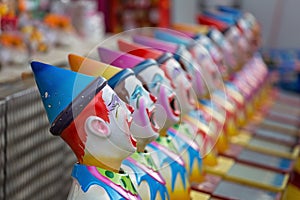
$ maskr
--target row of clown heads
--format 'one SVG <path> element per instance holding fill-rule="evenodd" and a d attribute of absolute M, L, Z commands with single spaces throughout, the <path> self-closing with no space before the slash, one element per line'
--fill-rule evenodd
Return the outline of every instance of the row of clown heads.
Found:
<path fill-rule="evenodd" d="M 244 13 L 239 19 L 238 23 L 231 26 L 223 33 L 212 27 L 207 27 L 207 34 L 199 34 L 200 26 L 179 24 L 170 29 L 154 29 L 151 35 L 131 34 L 131 41 L 119 39 L 117 43 L 120 51 L 113 50 L 101 47 L 97 49 L 102 62 L 72 54 L 69 55 L 69 61 L 72 71 L 33 61 L 31 65 L 51 127 L 50 131 L 53 135 L 60 136 L 72 149 L 78 160 L 72 171 L 73 184 L 68 199 L 190 199 L 190 184 L 199 182 L 203 179 L 202 164 L 216 165 L 216 151 L 226 148 L 224 137 L 234 131 L 234 125 L 230 124 L 225 116 L 223 103 L 226 98 L 233 102 L 241 124 L 246 118 L 243 109 L 246 103 L 250 103 L 266 80 L 267 70 L 259 55 L 255 53 L 259 38 L 257 21 L 248 13 Z M 240 97 L 246 100 L 241 102 L 237 101 Z M 213 147 L 217 140 L 217 149 Z M 240 26 L 245 23 L 249 26 Z"/>

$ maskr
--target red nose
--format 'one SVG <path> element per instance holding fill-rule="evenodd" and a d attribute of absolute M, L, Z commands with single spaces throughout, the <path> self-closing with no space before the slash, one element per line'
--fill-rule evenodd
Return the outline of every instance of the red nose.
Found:
<path fill-rule="evenodd" d="M 157 97 L 151 94 L 150 95 L 150 99 L 155 103 L 157 101 Z"/>
<path fill-rule="evenodd" d="M 130 105 L 126 104 L 126 105 L 128 109 L 131 113 L 131 115 L 134 111 L 134 108 Z"/>

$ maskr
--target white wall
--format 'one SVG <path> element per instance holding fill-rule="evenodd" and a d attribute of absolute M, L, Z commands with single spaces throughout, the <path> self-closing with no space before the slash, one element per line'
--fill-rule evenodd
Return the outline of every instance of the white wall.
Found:
<path fill-rule="evenodd" d="M 209 8 L 214 6 L 217 5 L 234 5 L 238 3 L 235 3 L 241 1 L 239 0 L 171 0 L 172 4 L 172 21 L 174 22 L 189 23 L 197 23 L 196 18 L 197 14 L 200 13 L 201 6 Z"/>
<path fill-rule="evenodd" d="M 300 0 L 237 0 L 242 6 L 243 9 L 252 12 L 256 16 L 262 27 L 263 41 L 264 46 L 270 47 L 289 48 L 300 48 Z M 200 4 L 206 3 L 210 2 L 210 4 L 224 2 L 224 0 L 172 0 L 172 21 L 175 22 L 192 23 L 196 23 L 195 18 L 196 14 L 200 12 Z M 230 2 L 234 0 L 225 0 L 226 3 Z"/>
<path fill-rule="evenodd" d="M 300 0 L 243 0 L 242 5 L 243 9 L 252 12 L 257 18 L 261 24 L 263 31 L 263 39 L 264 45 L 269 47 L 290 48 L 300 48 Z"/>
<path fill-rule="evenodd" d="M 198 12 L 199 4 L 199 0 L 171 0 L 172 2 L 172 22 L 189 23 L 196 23 L 196 16 Z"/>

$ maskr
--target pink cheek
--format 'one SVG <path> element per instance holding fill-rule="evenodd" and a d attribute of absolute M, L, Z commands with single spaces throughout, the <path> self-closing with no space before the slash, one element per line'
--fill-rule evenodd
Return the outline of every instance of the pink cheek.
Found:
<path fill-rule="evenodd" d="M 139 108 L 137 109 L 135 109 L 135 111 L 132 116 L 131 119 L 132 119 L 131 121 L 134 121 L 134 126 L 145 126 L 147 121 L 146 119 L 148 118 L 146 111 L 144 99 L 144 97 L 140 97 L 142 98 L 139 98 L 139 102 L 136 104 L 139 104 Z M 131 127 L 131 122 L 130 123 L 129 127 Z"/>

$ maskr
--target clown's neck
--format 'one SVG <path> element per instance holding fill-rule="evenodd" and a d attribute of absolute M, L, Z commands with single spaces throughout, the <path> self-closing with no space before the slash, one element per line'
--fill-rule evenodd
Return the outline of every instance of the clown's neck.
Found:
<path fill-rule="evenodd" d="M 159 135 L 163 137 L 167 136 L 167 129 L 162 129 L 159 134 L 161 134 Z"/>
<path fill-rule="evenodd" d="M 147 145 L 153 141 L 158 137 L 156 135 L 155 137 L 151 137 L 147 138 L 137 139 L 136 147 L 137 149 L 136 151 L 139 153 L 144 153 Z"/>
<path fill-rule="evenodd" d="M 137 143 L 137 150 L 135 150 L 139 153 L 143 153 L 145 150 L 146 145 L 145 144 Z"/>
<path fill-rule="evenodd" d="M 118 173 L 120 169 L 123 159 L 116 159 L 110 158 L 104 159 L 106 158 L 101 158 L 101 162 L 97 159 L 91 155 L 87 155 L 87 153 L 83 158 L 81 164 L 89 166 L 93 166 Z M 105 164 L 103 163 L 109 163 L 109 166 Z"/>

